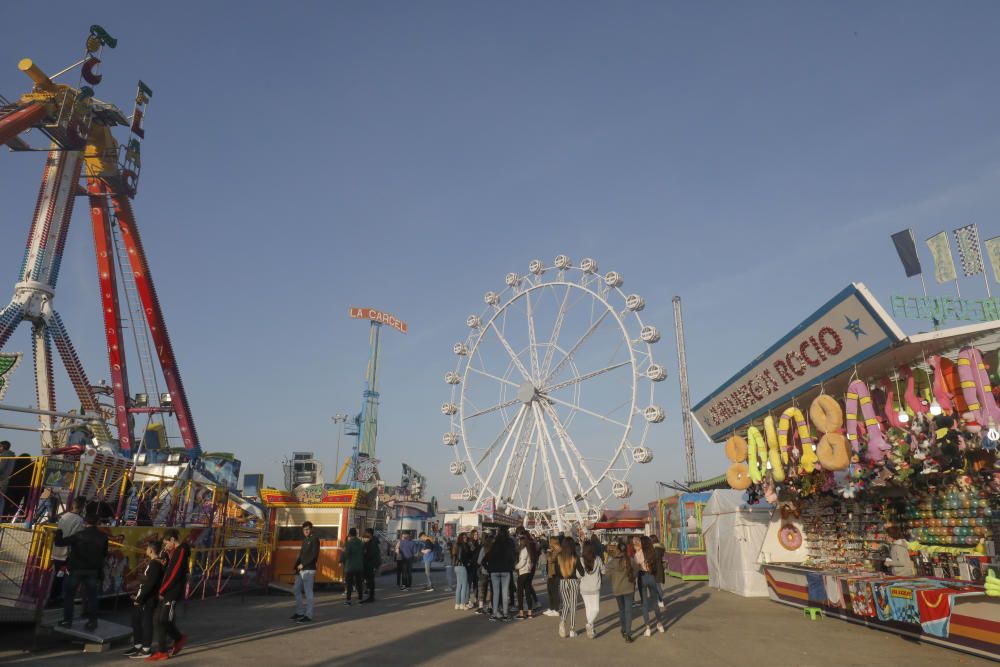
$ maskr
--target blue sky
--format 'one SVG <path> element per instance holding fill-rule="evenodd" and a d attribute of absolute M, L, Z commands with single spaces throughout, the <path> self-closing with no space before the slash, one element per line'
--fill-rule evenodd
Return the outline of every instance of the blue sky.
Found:
<path fill-rule="evenodd" d="M 909 226 L 915 230 L 926 272 L 932 271 L 923 238 L 976 221 L 984 238 L 1000 234 L 1000 135 L 995 71 L 999 6 L 984 2 L 630 3 L 557 2 L 459 3 L 64 3 L 56 13 L 27 2 L 7 2 L 0 11 L 6 29 L 0 48 L 0 93 L 12 99 L 28 89 L 16 61 L 30 55 L 50 74 L 80 58 L 88 25 L 99 22 L 120 41 L 106 56 L 98 97 L 129 107 L 138 77 L 153 87 L 136 212 L 204 449 L 237 452 L 247 472 L 263 472 L 276 484 L 281 457 L 294 450 L 316 450 L 332 469 L 335 432 L 329 416 L 360 409 L 368 327 L 347 317 L 350 304 L 384 308 L 409 322 L 411 332 L 385 335 L 379 451 L 385 477 L 394 482 L 404 460 L 425 473 L 439 499 L 457 488 L 446 470 L 450 452 L 440 444 L 445 371 L 453 367 L 452 343 L 465 335 L 464 320 L 509 271 L 525 272 L 530 259 L 593 256 L 647 298 L 645 317 L 665 330 L 658 354 L 672 373 L 659 395 L 668 415 L 651 440 L 657 459 L 634 476 L 637 503 L 655 494 L 654 480 L 681 479 L 684 469 L 670 298 L 684 298 L 692 397 L 699 400 L 851 281 L 864 281 L 887 306 L 891 294 L 918 294 L 919 282 L 905 278 L 888 236 Z M 78 202 L 56 302 L 93 380 L 107 376 L 89 221 Z M 13 285 L 41 176 L 42 154 L 0 154 L 2 257 Z M 18 374 L 6 402 L 23 405 L 34 401 L 29 363 Z M 723 471 L 722 452 L 698 440 L 699 467 L 705 477 Z M 982 277 L 962 281 L 963 295 L 984 295 Z M 10 432 L 17 451 L 38 449 L 26 436 Z M 6 349 L 31 351 L 23 328 Z M 62 407 L 75 404 L 59 370 Z"/>

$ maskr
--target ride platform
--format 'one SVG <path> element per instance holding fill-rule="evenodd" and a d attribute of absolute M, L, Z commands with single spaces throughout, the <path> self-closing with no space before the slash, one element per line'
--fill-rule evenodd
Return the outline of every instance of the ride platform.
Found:
<path fill-rule="evenodd" d="M 70 628 L 64 628 L 56 622 L 43 622 L 42 627 L 49 629 L 54 633 L 83 643 L 83 651 L 100 653 L 110 650 L 112 644 L 117 641 L 126 639 L 132 635 L 132 628 L 128 626 L 101 619 L 99 619 L 97 627 L 93 631 L 85 629 L 86 619 L 75 619 Z"/>

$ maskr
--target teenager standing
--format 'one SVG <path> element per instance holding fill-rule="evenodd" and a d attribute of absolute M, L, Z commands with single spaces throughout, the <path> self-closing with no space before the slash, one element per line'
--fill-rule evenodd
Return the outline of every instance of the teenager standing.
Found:
<path fill-rule="evenodd" d="M 345 604 L 351 605 L 352 588 L 357 590 L 359 601 L 363 599 L 364 545 L 358 537 L 358 532 L 356 528 L 350 528 L 344 550 L 344 573 L 346 585 L 346 599 Z"/>
<path fill-rule="evenodd" d="M 166 562 L 163 578 L 159 590 L 159 603 L 155 616 L 155 625 L 159 631 L 159 650 L 146 659 L 150 661 L 165 660 L 180 653 L 187 639 L 187 635 L 181 632 L 176 624 L 178 603 L 184 599 L 186 587 L 190 554 L 190 547 L 180 540 L 179 532 L 175 529 L 168 529 L 164 534 L 163 546 L 165 550 Z M 168 653 L 167 646 L 167 636 L 174 640 L 172 651 Z"/>
<path fill-rule="evenodd" d="M 145 658 L 151 656 L 154 624 L 154 616 L 158 599 L 158 591 L 162 581 L 163 569 L 163 561 L 159 559 L 164 546 L 161 541 L 154 541 L 147 544 L 146 551 L 147 562 L 142 574 L 139 585 L 133 598 L 132 622 L 133 630 L 133 647 L 123 654 L 131 658 Z"/>
<path fill-rule="evenodd" d="M 592 639 L 595 637 L 594 625 L 599 611 L 602 577 L 604 570 L 604 565 L 597 553 L 592 542 L 588 541 L 583 544 L 582 553 L 583 572 L 580 583 L 580 593 L 584 603 L 586 619 L 586 629 L 588 637 Z"/>
<path fill-rule="evenodd" d="M 617 603 L 622 637 L 630 644 L 633 640 L 631 635 L 632 613 L 632 600 L 635 587 L 635 578 L 631 560 L 626 553 L 625 545 L 619 542 L 612 542 L 608 547 L 608 559 L 605 567 L 610 583 L 612 593 Z"/>
<path fill-rule="evenodd" d="M 567 537 L 562 540 L 556 563 L 560 579 L 560 591 L 561 605 L 559 631 L 559 637 L 566 637 L 568 628 L 568 637 L 576 637 L 575 626 L 575 616 L 578 603 L 579 587 L 579 576 L 583 574 L 583 568 L 577 555 L 575 542 L 572 537 Z"/>
<path fill-rule="evenodd" d="M 290 618 L 301 624 L 312 622 L 314 609 L 314 597 L 313 592 L 316 570 L 320 547 L 318 538 L 313 534 L 313 524 L 306 520 L 302 525 L 303 538 L 299 553 L 295 563 L 295 573 L 294 594 L 296 605 L 296 611 Z M 303 596 L 306 601 L 303 605 Z"/>

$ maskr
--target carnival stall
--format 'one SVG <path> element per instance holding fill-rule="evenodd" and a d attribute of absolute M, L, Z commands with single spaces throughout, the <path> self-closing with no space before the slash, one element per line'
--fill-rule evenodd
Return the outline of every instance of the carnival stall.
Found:
<path fill-rule="evenodd" d="M 688 492 L 661 499 L 658 503 L 658 522 L 662 527 L 661 537 L 665 552 L 667 574 L 686 581 L 693 580 L 708 580 L 708 573 L 704 542 L 702 536 L 702 515 L 703 509 L 711 494 L 707 492 Z"/>
<path fill-rule="evenodd" d="M 1000 660 L 1000 582 L 988 573 L 997 566 L 995 545 L 1000 524 L 1000 466 L 997 462 L 1000 416 L 996 393 L 1000 320 L 906 337 L 862 284 L 849 286 L 692 410 L 709 439 L 723 443 L 731 465 L 726 476 L 731 487 L 776 504 L 760 551 L 770 598 L 794 606 L 819 608 L 829 615 Z"/>
<path fill-rule="evenodd" d="M 701 514 L 702 530 L 705 546 L 708 580 L 710 586 L 746 597 L 764 597 L 769 594 L 763 567 L 759 561 L 760 552 L 769 527 L 772 505 L 761 502 L 751 505 L 745 501 L 743 492 L 730 489 L 712 491 Z"/>

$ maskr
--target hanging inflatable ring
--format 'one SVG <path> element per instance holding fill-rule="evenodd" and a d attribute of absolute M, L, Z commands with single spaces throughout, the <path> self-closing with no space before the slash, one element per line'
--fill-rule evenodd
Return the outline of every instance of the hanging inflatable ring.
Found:
<path fill-rule="evenodd" d="M 839 433 L 833 432 L 824 434 L 819 443 L 817 450 L 817 455 L 820 463 L 825 470 L 834 471 L 844 470 L 850 465 L 850 453 L 846 437 Z"/>
<path fill-rule="evenodd" d="M 782 547 L 790 551 L 796 551 L 802 546 L 803 540 L 801 532 L 792 524 L 783 524 L 778 533 L 778 540 Z"/>
<path fill-rule="evenodd" d="M 764 428 L 768 450 L 768 460 L 771 465 L 771 477 L 775 483 L 779 483 L 783 482 L 785 478 L 784 465 L 787 461 L 782 459 L 775 427 L 773 417 L 769 415 L 764 420 Z"/>
<path fill-rule="evenodd" d="M 742 462 L 736 462 L 730 466 L 726 474 L 727 481 L 730 487 L 736 490 L 745 490 L 750 486 L 751 482 L 749 474 L 749 470 L 746 464 Z"/>
<path fill-rule="evenodd" d="M 813 472 L 817 458 L 813 448 L 814 441 L 811 435 L 807 424 L 801 411 L 794 406 L 783 411 L 778 424 L 778 433 L 779 445 L 782 450 L 788 451 L 788 433 L 790 422 L 794 421 L 802 449 L 800 464 L 803 470 L 807 473 Z"/>
<path fill-rule="evenodd" d="M 843 424 L 843 412 L 840 405 L 832 396 L 825 394 L 821 394 L 814 399 L 810 406 L 809 413 L 812 422 L 818 430 L 824 433 L 829 433 L 837 431 Z"/>
<path fill-rule="evenodd" d="M 748 443 L 742 436 L 734 435 L 725 442 L 725 454 L 730 461 L 737 463 L 743 462 L 747 460 L 748 450 Z"/>
<path fill-rule="evenodd" d="M 747 430 L 748 448 L 748 464 L 749 474 L 753 483 L 760 483 L 766 471 L 767 449 L 762 435 L 759 429 L 751 425 Z"/>

